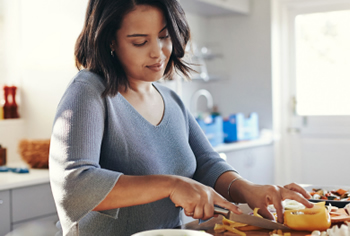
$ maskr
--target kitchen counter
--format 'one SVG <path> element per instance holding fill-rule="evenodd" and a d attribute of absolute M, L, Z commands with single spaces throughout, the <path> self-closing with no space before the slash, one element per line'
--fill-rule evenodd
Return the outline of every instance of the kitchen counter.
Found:
<path fill-rule="evenodd" d="M 270 130 L 262 130 L 260 133 L 260 137 L 256 139 L 231 143 L 225 143 L 214 147 L 214 150 L 221 153 L 225 153 L 233 151 L 238 150 L 249 148 L 259 147 L 260 146 L 271 145 L 273 142 L 273 132 Z"/>
<path fill-rule="evenodd" d="M 49 173 L 48 169 L 29 169 L 29 173 L 25 173 L 21 174 L 10 172 L 0 172 L 0 191 L 3 190 L 18 188 L 24 187 L 41 184 L 45 183 L 49 183 Z M 23 167 L 26 166 L 22 163 L 9 163 L 8 166 L 13 167 Z"/>
<path fill-rule="evenodd" d="M 3 190 L 24 187 L 29 186 L 46 183 L 49 183 L 49 173 L 48 169 L 30 169 L 29 168 L 30 172 L 26 174 L 20 174 L 9 172 L 0 172 L 0 191 Z M 262 130 L 259 138 L 254 140 L 244 141 L 234 143 L 224 144 L 219 145 L 213 148 L 215 151 L 223 153 L 232 151 L 237 150 L 262 146 L 269 145 L 273 143 L 272 131 L 268 130 Z M 23 162 L 9 162 L 7 166 L 14 167 L 23 167 L 28 166 Z"/>
<path fill-rule="evenodd" d="M 198 220 L 194 221 L 191 222 L 183 226 L 182 228 L 186 229 L 201 230 L 205 230 L 206 232 L 215 236 L 228 236 L 239 235 L 229 232 L 220 233 L 216 233 L 213 229 L 216 223 L 217 224 L 222 224 L 222 216 L 217 216 L 219 217 L 214 217 L 208 221 L 205 222 L 201 224 L 198 224 Z M 247 236 L 256 235 L 266 236 L 270 236 L 270 232 L 274 231 L 272 230 L 260 230 L 256 231 L 243 231 L 245 232 Z M 290 232 L 292 236 L 301 236 L 310 235 L 310 232 L 305 231 L 301 231 L 283 230 L 283 233 Z"/>
<path fill-rule="evenodd" d="M 49 173 L 48 169 L 29 169 L 29 173 L 24 173 L 22 174 L 10 172 L 0 172 L 0 235 L 5 235 L 13 230 L 21 228 L 25 224 L 30 224 L 35 225 L 39 222 L 44 221 L 49 221 L 54 226 L 58 219 L 55 205 L 51 190 L 49 179 Z M 17 167 L 19 168 L 28 166 L 23 162 L 11 162 L 6 165 L 13 168 Z"/>

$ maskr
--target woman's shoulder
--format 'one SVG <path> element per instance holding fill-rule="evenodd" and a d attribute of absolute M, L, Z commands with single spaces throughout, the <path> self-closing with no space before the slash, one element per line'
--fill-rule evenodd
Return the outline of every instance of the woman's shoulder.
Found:
<path fill-rule="evenodd" d="M 101 93 L 105 90 L 105 86 L 103 78 L 99 75 L 86 69 L 82 69 L 84 70 L 80 70 L 73 78 L 70 84 L 71 85 L 77 84 L 81 85 L 85 85 L 83 86 L 79 86 L 77 87 L 85 88 L 96 91 L 96 92 Z"/>
<path fill-rule="evenodd" d="M 67 87 L 58 105 L 64 106 L 65 104 L 70 106 L 71 105 L 78 104 L 80 105 L 86 103 L 91 103 L 92 101 L 96 101 L 99 103 L 103 103 L 103 99 L 102 94 L 105 89 L 104 83 L 102 77 L 95 73 L 91 72 L 87 70 L 81 70 L 72 78 Z"/>

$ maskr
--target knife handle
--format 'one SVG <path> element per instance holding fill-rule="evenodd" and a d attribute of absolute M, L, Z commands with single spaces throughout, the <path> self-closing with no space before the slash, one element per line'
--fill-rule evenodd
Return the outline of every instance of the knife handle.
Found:
<path fill-rule="evenodd" d="M 214 214 L 219 214 L 225 216 L 227 218 L 229 218 L 230 211 L 229 210 L 217 207 L 214 207 Z"/>

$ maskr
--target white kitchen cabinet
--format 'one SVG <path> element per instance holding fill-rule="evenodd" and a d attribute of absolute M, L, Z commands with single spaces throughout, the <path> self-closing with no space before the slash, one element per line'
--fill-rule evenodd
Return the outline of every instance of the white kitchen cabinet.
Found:
<path fill-rule="evenodd" d="M 209 16 L 214 16 L 232 14 L 248 14 L 250 10 L 250 0 L 180 0 L 180 3 L 186 12 L 202 15 Z"/>
<path fill-rule="evenodd" d="M 11 228 L 10 215 L 10 191 L 6 190 L 8 191 L 0 191 L 0 236 L 2 236 L 9 232 Z"/>
<path fill-rule="evenodd" d="M 226 153 L 227 158 L 227 162 L 237 170 L 240 174 L 240 175 L 248 180 L 257 184 L 274 184 L 274 167 L 273 148 L 272 144 L 267 146 L 264 146 L 234 151 Z"/>
<path fill-rule="evenodd" d="M 1 173 L 0 184 L 0 236 L 5 236 L 8 232 L 16 230 L 22 232 L 23 228 L 28 227 L 32 229 L 36 228 L 40 226 L 40 230 L 58 231 L 55 225 L 58 220 L 56 209 L 50 186 L 48 170 L 34 169 L 30 169 L 29 174 L 18 174 L 10 172 L 5 173 Z M 55 234 L 30 234 L 26 233 L 25 235 L 53 235 Z M 23 235 L 25 234 L 14 234 L 17 235 Z"/>
<path fill-rule="evenodd" d="M 36 185 L 22 188 L 12 189 L 12 199 L 11 203 L 12 209 L 12 222 L 13 224 L 24 221 L 29 220 L 33 218 L 45 216 L 55 214 L 56 210 L 54 200 L 51 191 L 50 184 L 43 184 L 39 185 Z"/>
<path fill-rule="evenodd" d="M 41 217 L 38 219 L 34 219 L 29 221 L 12 224 L 12 231 L 14 235 L 36 236 L 41 235 L 49 235 L 53 236 L 57 234 L 59 230 L 56 225 L 58 218 L 57 214 L 56 214 L 45 217 Z"/>

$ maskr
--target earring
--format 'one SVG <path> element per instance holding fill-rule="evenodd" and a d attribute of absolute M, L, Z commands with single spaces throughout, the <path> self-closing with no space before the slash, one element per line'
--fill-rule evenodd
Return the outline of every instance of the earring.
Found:
<path fill-rule="evenodd" d="M 115 51 L 111 50 L 111 56 L 114 57 L 114 52 Z"/>

